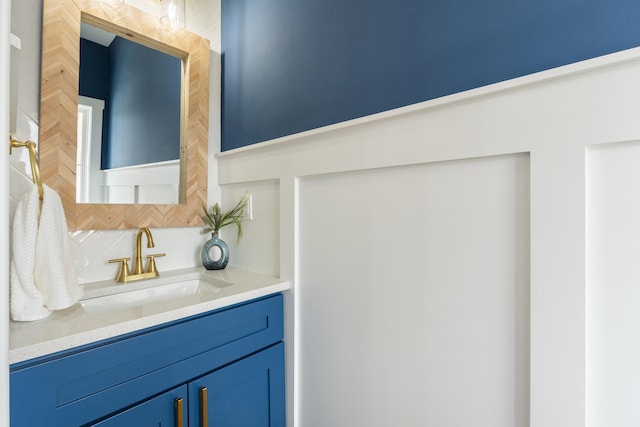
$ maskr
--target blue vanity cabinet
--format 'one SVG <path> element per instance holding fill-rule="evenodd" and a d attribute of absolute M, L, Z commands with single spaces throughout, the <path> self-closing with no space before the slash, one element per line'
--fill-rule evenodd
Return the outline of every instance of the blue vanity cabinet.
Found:
<path fill-rule="evenodd" d="M 206 413 L 210 426 L 284 427 L 284 357 L 282 295 L 276 294 L 270 296 L 78 348 L 13 365 L 10 374 L 10 392 L 11 426 L 20 427 L 127 426 L 175 426 L 182 419 L 182 426 L 204 426 L 202 415 Z M 200 390 L 206 386 L 206 412 L 201 405 L 202 399 Z"/>
<path fill-rule="evenodd" d="M 190 425 L 199 426 L 252 427 L 268 427 L 285 426 L 284 361 L 284 344 L 280 343 L 226 367 L 199 378 L 189 383 L 189 398 L 198 397 L 198 404 L 194 405 L 191 399 L 189 417 Z"/>
<path fill-rule="evenodd" d="M 186 410 L 187 398 L 188 394 L 187 387 L 183 385 L 174 389 L 167 391 L 156 397 L 150 399 L 131 408 L 125 410 L 102 421 L 89 424 L 93 427 L 120 427 L 131 426 L 142 427 L 147 426 L 151 427 L 188 426 L 188 419 Z"/>

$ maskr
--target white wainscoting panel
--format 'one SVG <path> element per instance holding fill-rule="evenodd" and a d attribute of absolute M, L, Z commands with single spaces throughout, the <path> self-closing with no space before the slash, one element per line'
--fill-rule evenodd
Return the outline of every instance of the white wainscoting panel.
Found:
<path fill-rule="evenodd" d="M 300 181 L 300 270 L 299 283 L 300 327 L 301 425 L 309 427 L 337 426 L 465 426 L 519 427 L 529 425 L 529 164 L 527 155 L 514 155 L 305 178 Z"/>
<path fill-rule="evenodd" d="M 120 203 L 175 204 L 179 202 L 180 167 L 179 160 L 139 165 L 121 168 L 110 169 L 103 171 L 104 175 L 106 203 Z"/>
<path fill-rule="evenodd" d="M 640 395 L 640 142 L 591 147 L 587 153 L 587 273 L 587 411 L 588 427 L 637 427 L 640 423 L 639 399 Z"/>

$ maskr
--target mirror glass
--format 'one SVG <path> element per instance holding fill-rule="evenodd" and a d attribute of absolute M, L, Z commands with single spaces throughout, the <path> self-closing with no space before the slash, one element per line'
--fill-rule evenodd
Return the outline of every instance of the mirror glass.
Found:
<path fill-rule="evenodd" d="M 179 202 L 180 163 L 180 125 L 182 70 L 181 59 L 83 22 L 80 35 L 80 52 L 76 189 L 77 203 L 162 204 L 174 204 Z"/>

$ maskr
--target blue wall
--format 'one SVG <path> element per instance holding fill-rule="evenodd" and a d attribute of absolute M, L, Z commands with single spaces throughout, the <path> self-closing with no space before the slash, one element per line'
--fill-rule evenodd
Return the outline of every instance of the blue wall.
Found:
<path fill-rule="evenodd" d="M 85 96 L 104 100 L 108 100 L 111 82 L 110 80 L 109 61 L 109 48 L 85 39 L 80 39 L 80 63 L 79 86 L 79 94 Z"/>
<path fill-rule="evenodd" d="M 103 138 L 101 164 L 102 169 L 106 169 L 179 159 L 180 127 L 181 60 L 122 38 L 117 36 L 108 48 L 81 38 L 79 95 L 105 100 L 105 109 L 103 119 Z"/>
<path fill-rule="evenodd" d="M 180 125 L 180 102 L 181 60 L 122 38 L 118 37 L 110 44 L 112 85 L 110 96 L 111 102 L 109 128 L 109 144 L 103 152 L 103 168 L 112 168 L 179 159 Z"/>
<path fill-rule="evenodd" d="M 347 0 L 222 0 L 223 92 L 222 121 L 222 149 L 227 150 L 459 92 L 640 45 L 640 0 Z"/>

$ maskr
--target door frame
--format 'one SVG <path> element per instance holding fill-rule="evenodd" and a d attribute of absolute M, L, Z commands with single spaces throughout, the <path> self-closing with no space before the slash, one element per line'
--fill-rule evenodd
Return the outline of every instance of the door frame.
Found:
<path fill-rule="evenodd" d="M 9 242 L 3 238 L 0 244 L 0 271 L 5 272 L 4 277 L 0 282 L 3 304 L 0 304 L 0 345 L 0 389 L 0 395 L 9 396 L 9 366 L 8 359 L 9 337 Z M 10 35 L 11 7 L 11 0 L 0 0 L 0 94 L 10 94 L 9 78 L 10 62 L 10 46 L 9 39 Z M 0 156 L 0 183 L 0 196 L 7 202 L 9 198 L 9 150 L 5 144 L 4 154 Z M 9 130 L 9 96 L 0 98 L 0 134 L 7 141 Z M 9 404 L 8 399 L 0 399 L 0 425 L 9 425 Z M 9 230 L 9 204 L 5 203 L 0 212 L 0 229 Z"/>

